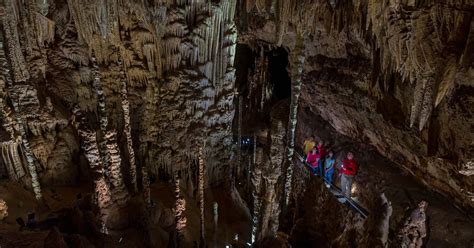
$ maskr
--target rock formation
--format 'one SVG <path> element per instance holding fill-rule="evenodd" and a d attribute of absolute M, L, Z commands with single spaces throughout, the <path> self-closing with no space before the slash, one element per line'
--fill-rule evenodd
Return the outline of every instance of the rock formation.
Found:
<path fill-rule="evenodd" d="M 8 215 L 8 207 L 6 203 L 3 199 L 0 199 L 0 220 L 4 220 Z"/>
<path fill-rule="evenodd" d="M 414 247 L 418 247 L 416 248 L 422 247 L 428 231 L 427 228 L 426 208 L 428 207 L 428 203 L 424 201 L 419 203 L 417 208 L 411 212 L 412 213 L 408 216 L 403 225 L 400 229 L 397 237 L 400 247 L 405 248 Z"/>

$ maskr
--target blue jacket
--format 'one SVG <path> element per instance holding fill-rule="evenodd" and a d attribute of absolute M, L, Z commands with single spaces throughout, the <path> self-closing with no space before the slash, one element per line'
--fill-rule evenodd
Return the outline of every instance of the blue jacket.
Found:
<path fill-rule="evenodd" d="M 331 169 L 333 168 L 335 161 L 335 159 L 333 158 L 326 158 L 325 163 L 325 168 L 326 170 Z"/>

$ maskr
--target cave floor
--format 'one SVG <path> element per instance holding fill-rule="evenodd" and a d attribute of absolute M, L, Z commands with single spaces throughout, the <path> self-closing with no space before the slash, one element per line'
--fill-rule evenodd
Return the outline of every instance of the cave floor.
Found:
<path fill-rule="evenodd" d="M 250 240 L 251 221 L 250 216 L 242 200 L 233 193 L 235 189 L 231 189 L 228 185 L 205 189 L 205 228 L 206 242 L 211 247 L 224 247 L 231 244 L 238 244 L 242 245 Z M 185 213 L 187 220 L 187 226 L 184 233 L 185 239 L 190 242 L 189 245 L 193 245 L 192 241 L 199 240 L 200 231 L 199 208 L 198 201 L 184 194 L 186 202 L 186 209 Z M 152 198 L 162 203 L 167 208 L 173 208 L 175 202 L 174 193 L 174 189 L 165 183 L 156 183 L 151 186 L 152 192 Z M 217 213 L 218 211 L 217 226 L 215 222 L 214 209 L 217 203 Z"/>
<path fill-rule="evenodd" d="M 43 189 L 44 197 L 49 209 L 40 212 L 32 192 L 25 189 L 19 184 L 3 179 L 0 183 L 0 196 L 7 202 L 9 215 L 4 221 L 0 222 L 0 247 L 43 247 L 43 243 L 50 230 L 26 230 L 20 231 L 16 219 L 20 216 L 26 223 L 28 212 L 35 212 L 37 221 L 45 220 L 48 216 L 55 212 L 74 207 L 77 193 L 93 192 L 89 186 L 73 187 L 56 187 Z M 250 240 L 251 220 L 248 211 L 240 198 L 233 194 L 229 186 L 212 187 L 205 190 L 205 215 L 206 243 L 212 247 L 224 247 L 231 244 L 238 244 L 243 245 Z M 184 244 L 193 247 L 195 241 L 199 241 L 200 232 L 199 207 L 197 200 L 185 195 L 187 224 L 184 233 Z M 170 184 L 160 182 L 151 185 L 151 192 L 153 201 L 168 214 L 168 219 L 174 220 L 172 209 L 175 203 L 174 190 Z M 104 247 L 135 247 L 140 238 L 139 230 L 127 229 L 118 231 L 110 230 L 104 242 Z M 214 210 L 216 203 L 218 211 L 217 222 L 214 222 Z"/>

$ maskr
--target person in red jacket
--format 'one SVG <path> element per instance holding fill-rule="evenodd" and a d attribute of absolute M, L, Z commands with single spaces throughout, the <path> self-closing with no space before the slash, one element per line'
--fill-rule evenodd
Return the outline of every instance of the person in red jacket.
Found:
<path fill-rule="evenodd" d="M 317 146 L 318 151 L 320 155 L 320 158 L 318 163 L 319 171 L 319 175 L 322 177 L 324 177 L 324 162 L 326 155 L 326 150 L 324 146 L 324 142 L 322 141 L 320 141 Z"/>
<path fill-rule="evenodd" d="M 324 142 L 322 141 L 320 141 L 317 146 L 319 152 L 322 158 L 324 158 L 326 155 L 326 150 L 324 146 Z"/>
<path fill-rule="evenodd" d="M 307 163 L 309 163 L 312 169 L 314 174 L 316 174 L 318 170 L 318 167 L 319 161 L 321 157 L 317 148 L 318 147 L 313 147 L 311 151 L 308 154 L 306 160 Z"/>
<path fill-rule="evenodd" d="M 357 174 L 358 166 L 354 159 L 354 156 L 352 152 L 348 152 L 347 154 L 347 158 L 342 162 L 341 169 L 341 188 L 342 194 L 348 198 L 352 197 L 351 196 L 352 185 L 354 178 Z"/>

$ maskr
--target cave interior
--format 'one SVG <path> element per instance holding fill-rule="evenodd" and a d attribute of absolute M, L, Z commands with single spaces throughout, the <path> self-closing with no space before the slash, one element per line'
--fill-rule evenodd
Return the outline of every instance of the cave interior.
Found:
<path fill-rule="evenodd" d="M 463 0 L 351 0 L 0 0 L 0 247 L 80 248 L 85 247 L 464 247 L 474 247 L 474 2 Z"/>

